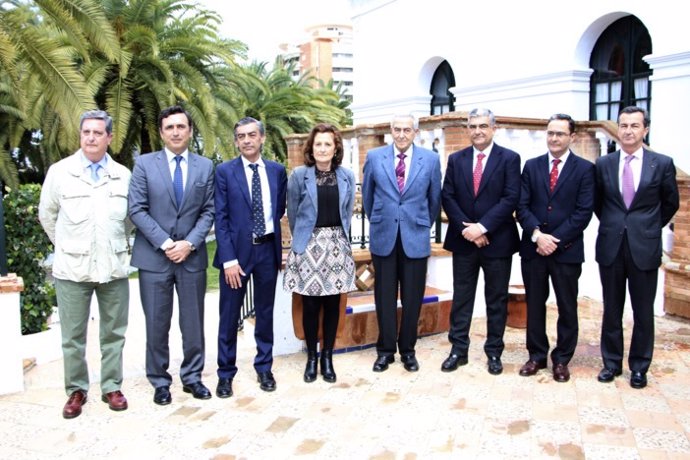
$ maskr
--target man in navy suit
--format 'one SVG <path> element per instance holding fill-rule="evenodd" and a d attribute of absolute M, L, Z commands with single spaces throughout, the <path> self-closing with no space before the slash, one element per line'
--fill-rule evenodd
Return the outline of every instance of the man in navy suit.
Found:
<path fill-rule="evenodd" d="M 632 106 L 622 109 L 618 118 L 618 134 L 621 150 L 599 158 L 596 164 L 596 189 L 595 212 L 600 221 L 596 247 L 596 259 L 599 265 L 604 307 L 601 337 L 601 350 L 604 367 L 598 375 L 599 382 L 609 382 L 621 374 L 624 349 L 622 318 L 625 301 L 626 280 L 628 286 L 634 318 L 634 324 L 628 359 L 628 364 L 631 371 L 630 384 L 633 388 L 644 388 L 647 383 L 646 375 L 651 363 L 654 345 L 654 301 L 656 294 L 658 274 L 662 253 L 661 232 L 679 208 L 679 195 L 674 164 L 671 158 L 644 148 L 644 138 L 649 131 L 650 119 L 645 109 Z"/>
<path fill-rule="evenodd" d="M 419 316 L 425 288 L 427 260 L 431 253 L 430 230 L 440 210 L 441 178 L 439 156 L 434 152 L 412 144 L 418 132 L 418 122 L 413 115 L 395 115 L 391 123 L 391 134 L 395 143 L 368 151 L 363 171 L 362 197 L 363 206 L 370 223 L 370 250 L 375 271 L 375 281 L 374 292 L 379 334 L 376 346 L 378 355 L 373 367 L 374 372 L 384 372 L 392 362 L 397 348 L 405 369 L 410 372 L 418 371 L 419 367 L 415 354 Z M 397 324 L 397 307 L 398 287 L 402 306 L 401 322 L 399 334 Z"/>
<path fill-rule="evenodd" d="M 221 164 L 216 171 L 216 188 L 215 195 L 217 251 L 214 260 L 214 266 L 220 269 L 220 309 L 218 343 L 218 382 L 216 393 L 218 397 L 225 398 L 232 396 L 232 381 L 236 374 L 237 332 L 240 311 L 243 304 L 249 277 L 253 279 L 254 305 L 256 316 L 255 338 L 257 349 L 254 366 L 261 389 L 265 391 L 275 391 L 276 383 L 272 373 L 273 323 L 274 298 L 278 272 L 282 261 L 282 248 L 280 220 L 285 212 L 287 181 L 286 169 L 281 164 L 262 158 L 262 150 L 265 139 L 265 128 L 261 122 L 251 117 L 247 117 L 238 121 L 234 128 L 235 145 L 242 156 Z"/>
<path fill-rule="evenodd" d="M 450 222 L 443 247 L 453 253 L 453 300 L 450 315 L 449 340 L 452 346 L 450 354 L 440 367 L 443 372 L 450 372 L 468 363 L 469 335 L 480 267 L 484 272 L 487 316 L 487 336 L 484 349 L 488 359 L 488 371 L 495 376 L 503 371 L 501 357 L 504 347 L 503 338 L 507 315 L 508 290 L 511 270 L 512 256 L 518 250 L 519 238 L 514 215 L 520 192 L 520 158 L 517 153 L 493 143 L 495 128 L 495 115 L 489 109 L 473 109 L 468 116 L 468 131 L 472 145 L 451 155 L 448 160 L 442 195 L 443 207 Z"/>
<path fill-rule="evenodd" d="M 129 190 L 129 215 L 137 230 L 132 252 L 131 264 L 139 269 L 140 294 L 146 322 L 146 376 L 155 389 L 154 402 L 162 406 L 171 403 L 170 385 L 173 380 L 168 372 L 169 360 L 168 334 L 170 329 L 173 305 L 173 290 L 178 291 L 179 319 L 183 345 L 183 360 L 180 371 L 184 391 L 192 394 L 196 399 L 209 399 L 211 394 L 201 381 L 205 358 L 204 321 L 204 302 L 208 261 L 205 239 L 213 223 L 213 166 L 210 159 L 189 152 L 188 147 L 193 131 L 191 116 L 181 107 L 173 106 L 162 111 L 159 117 L 159 131 L 165 145 L 164 150 L 140 156 L 135 165 Z"/>
<path fill-rule="evenodd" d="M 569 146 L 575 138 L 575 121 L 567 114 L 555 114 L 549 120 L 546 133 L 548 153 L 526 161 L 523 171 L 521 194 L 517 212 L 519 222 L 523 230 L 520 248 L 523 281 L 525 286 L 527 306 L 527 324 L 526 339 L 529 358 L 519 371 L 521 376 L 531 376 L 547 366 L 549 343 L 546 331 L 546 304 L 549 294 L 549 277 L 553 285 L 558 307 L 557 342 L 551 353 L 553 379 L 558 382 L 566 382 L 571 378 L 568 366 L 576 348 L 579 328 L 577 311 L 578 281 L 581 274 L 584 255 L 583 233 L 592 218 L 594 198 L 594 164 L 574 154 Z"/>

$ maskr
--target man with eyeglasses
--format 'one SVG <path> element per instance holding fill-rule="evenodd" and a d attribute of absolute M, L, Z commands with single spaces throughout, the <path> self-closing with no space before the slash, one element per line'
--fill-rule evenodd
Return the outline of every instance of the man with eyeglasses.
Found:
<path fill-rule="evenodd" d="M 409 372 L 419 371 L 419 365 L 415 353 L 419 316 L 425 290 L 427 261 L 431 253 L 430 232 L 440 210 L 441 177 L 439 155 L 433 151 L 419 147 L 413 143 L 418 131 L 418 121 L 412 114 L 394 116 L 391 122 L 391 133 L 394 143 L 368 151 L 363 171 L 362 203 L 370 224 L 370 250 L 375 271 L 374 294 L 379 335 L 376 345 L 377 357 L 373 366 L 373 372 L 384 372 L 394 360 L 395 352 L 399 351 L 404 368 Z M 400 326 L 398 334 L 397 306 L 398 290 L 402 307 Z"/>
<path fill-rule="evenodd" d="M 504 347 L 503 337 L 506 324 L 509 281 L 513 254 L 518 250 L 519 239 L 517 227 L 513 214 L 518 203 L 520 188 L 520 158 L 517 153 L 493 142 L 496 126 L 494 113 L 488 109 L 476 108 L 468 114 L 467 131 L 472 145 L 449 156 L 443 185 L 442 200 L 449 223 L 444 248 L 453 253 L 453 298 L 450 316 L 449 340 L 451 344 L 451 353 L 441 366 L 442 372 L 451 372 L 468 363 L 469 335 L 480 268 L 484 274 L 487 321 L 487 335 L 484 348 L 487 359 L 488 373 L 499 375 L 503 369 L 501 358 Z"/>
<path fill-rule="evenodd" d="M 576 137 L 574 120 L 567 114 L 554 114 L 548 121 L 546 135 L 548 153 L 526 161 L 523 171 L 521 194 L 517 212 L 518 219 L 523 230 L 520 251 L 523 280 L 526 292 L 527 312 L 526 342 L 529 358 L 519 371 L 520 376 L 533 376 L 540 370 L 546 368 L 549 349 L 549 342 L 546 330 L 546 302 L 549 296 L 549 278 L 553 285 L 558 308 L 557 341 L 550 354 L 553 379 L 558 382 L 567 382 L 570 378 L 568 365 L 575 352 L 579 332 L 577 308 L 578 284 L 584 260 L 583 234 L 592 217 L 594 201 L 594 163 L 575 155 L 569 147 Z"/>
<path fill-rule="evenodd" d="M 83 113 L 80 122 L 80 149 L 72 155 L 52 165 L 48 171 L 42 188 L 39 206 L 39 220 L 55 247 L 52 271 L 54 277 L 62 339 L 65 390 L 69 397 L 61 415 L 67 419 L 79 417 L 86 402 L 89 389 L 89 374 L 85 354 L 91 302 L 94 292 L 98 299 L 101 361 L 100 377 L 101 399 L 114 411 L 127 410 L 127 401 L 121 390 L 123 378 L 122 353 L 128 321 L 129 292 L 128 275 L 128 238 L 131 228 L 127 216 L 127 198 L 131 172 L 106 153 L 112 139 L 112 119 L 105 111 L 94 110 Z"/>

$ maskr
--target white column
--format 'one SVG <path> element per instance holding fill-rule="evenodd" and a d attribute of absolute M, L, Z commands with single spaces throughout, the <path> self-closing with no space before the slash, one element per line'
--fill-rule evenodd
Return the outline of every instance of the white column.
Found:
<path fill-rule="evenodd" d="M 690 157 L 687 153 L 687 138 L 684 134 L 687 130 L 688 122 L 683 110 L 690 105 L 690 52 L 684 52 L 670 55 L 650 55 L 644 58 L 654 72 L 650 78 L 652 85 L 650 114 L 651 118 L 650 133 L 650 146 L 654 150 L 673 157 L 676 167 L 690 174 Z"/>
<path fill-rule="evenodd" d="M 23 280 L 15 275 L 10 275 L 5 277 L 0 277 L 0 341 L 2 348 L 0 355 L 0 371 L 3 376 L 0 380 L 0 394 L 5 394 L 25 391 L 24 390 L 22 351 L 20 345 L 21 332 L 20 311 L 20 294 L 23 290 Z"/>

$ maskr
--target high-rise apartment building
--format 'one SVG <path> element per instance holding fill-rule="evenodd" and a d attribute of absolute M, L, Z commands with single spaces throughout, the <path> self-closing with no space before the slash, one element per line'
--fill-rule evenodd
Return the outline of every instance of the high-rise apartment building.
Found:
<path fill-rule="evenodd" d="M 284 44 L 280 46 L 282 56 L 286 65 L 294 64 L 293 77 L 298 78 L 307 74 L 315 77 L 325 83 L 333 79 L 334 87 L 341 84 L 348 98 L 352 98 L 353 78 L 353 31 L 352 26 L 348 25 L 329 23 L 311 26 L 306 29 L 307 38 L 305 42 L 297 45 L 291 44 Z"/>

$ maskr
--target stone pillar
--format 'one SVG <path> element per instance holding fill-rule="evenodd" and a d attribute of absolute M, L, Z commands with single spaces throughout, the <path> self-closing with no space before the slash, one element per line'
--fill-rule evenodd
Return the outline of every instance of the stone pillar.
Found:
<path fill-rule="evenodd" d="M 673 247 L 671 254 L 671 260 L 664 263 L 665 276 L 664 293 L 664 310 L 668 313 L 690 319 L 690 176 L 679 172 L 677 179 L 680 196 L 680 207 L 674 218 Z"/>
<path fill-rule="evenodd" d="M 384 145 L 384 135 L 380 134 L 377 134 L 374 125 L 361 125 L 356 128 L 355 133 L 358 141 L 359 159 L 360 170 L 359 173 L 359 177 L 363 177 L 363 168 L 366 158 L 367 152 L 371 149 Z"/>
<path fill-rule="evenodd" d="M 446 158 L 452 153 L 471 145 L 471 141 L 467 129 L 463 125 L 458 126 L 443 126 L 444 138 L 444 150 L 446 154 Z"/>
<path fill-rule="evenodd" d="M 594 163 L 598 157 L 599 158 L 601 150 L 600 140 L 596 138 L 596 133 L 593 131 L 576 131 L 576 137 L 571 145 L 571 149 L 578 155 Z"/>
<path fill-rule="evenodd" d="M 304 134 L 292 134 L 285 137 L 285 140 L 287 145 L 288 165 L 287 163 L 288 172 L 292 171 L 295 168 L 304 164 L 303 149 L 308 135 Z"/>
<path fill-rule="evenodd" d="M 13 274 L 6 276 L 0 277 L 0 339 L 3 346 L 0 355 L 0 368 L 2 372 L 2 378 L 0 378 L 0 394 L 20 392 L 24 390 L 22 349 L 20 345 L 21 333 L 20 306 L 20 294 L 24 289 L 22 278 Z"/>

